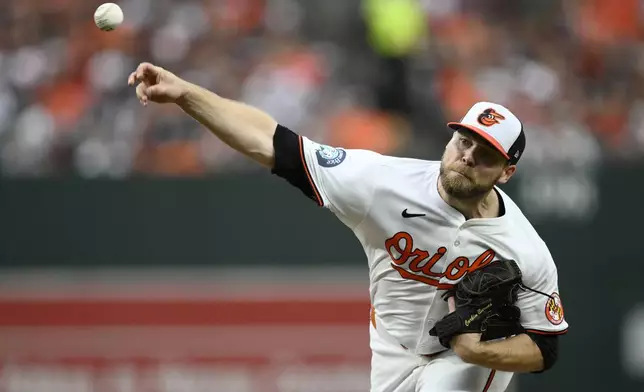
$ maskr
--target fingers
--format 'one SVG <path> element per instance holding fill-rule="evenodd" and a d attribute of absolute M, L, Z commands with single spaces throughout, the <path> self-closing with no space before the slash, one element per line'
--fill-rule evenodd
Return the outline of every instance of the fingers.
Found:
<path fill-rule="evenodd" d="M 157 85 L 150 86 L 145 89 L 145 94 L 147 98 L 147 99 L 152 100 L 158 99 L 163 97 L 165 94 L 165 90 L 166 90 L 165 86 L 157 84 Z"/>
<path fill-rule="evenodd" d="M 157 67 L 150 63 L 145 62 L 140 64 L 135 71 L 130 74 L 128 78 L 128 85 L 132 87 L 135 83 L 144 81 L 146 76 L 155 76 L 158 72 Z"/>
<path fill-rule="evenodd" d="M 133 86 L 136 82 L 136 77 L 135 79 L 136 72 L 133 72 L 129 75 L 128 80 L 128 86 Z"/>
<path fill-rule="evenodd" d="M 155 66 L 149 63 L 142 63 L 137 67 L 136 74 L 136 79 L 139 80 L 143 80 L 146 75 L 154 75 L 157 73 L 156 68 Z"/>
<path fill-rule="evenodd" d="M 136 95 L 140 102 L 145 106 L 147 106 L 149 99 L 149 97 L 146 90 L 148 89 L 148 85 L 144 83 L 140 83 L 136 88 Z"/>
<path fill-rule="evenodd" d="M 162 68 L 149 63 L 141 63 L 134 72 L 128 76 L 128 85 L 132 86 L 136 85 L 136 95 L 143 106 L 147 106 L 150 101 L 161 103 L 172 102 L 173 97 L 180 95 L 177 91 L 176 87 L 169 86 L 161 80 L 164 76 L 166 71 Z"/>
<path fill-rule="evenodd" d="M 157 85 L 150 86 L 144 82 L 141 82 L 136 88 L 136 93 L 137 97 L 143 106 L 147 106 L 150 101 L 159 102 L 163 102 L 163 97 L 167 94 L 165 86 Z"/>

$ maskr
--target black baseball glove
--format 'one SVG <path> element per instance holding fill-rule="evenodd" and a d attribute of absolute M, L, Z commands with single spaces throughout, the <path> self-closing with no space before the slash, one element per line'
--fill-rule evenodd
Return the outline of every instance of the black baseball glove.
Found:
<path fill-rule="evenodd" d="M 521 271 L 514 260 L 499 260 L 491 263 L 469 273 L 451 289 L 442 296 L 445 300 L 453 296 L 455 300 L 456 310 L 443 318 L 430 331 L 430 335 L 438 337 L 441 344 L 446 347 L 450 348 L 450 342 L 455 335 L 466 333 L 482 333 L 481 341 L 490 340 L 516 335 L 524 331 L 519 321 L 520 317 L 520 309 L 514 305 L 517 299 L 518 290 L 523 287 Z"/>

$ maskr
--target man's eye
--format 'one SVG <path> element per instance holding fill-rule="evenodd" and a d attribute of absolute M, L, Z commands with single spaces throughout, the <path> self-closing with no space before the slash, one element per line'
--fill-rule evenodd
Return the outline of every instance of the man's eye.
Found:
<path fill-rule="evenodd" d="M 482 162 L 487 165 L 495 165 L 498 161 L 498 156 L 495 152 L 491 151 L 486 151 L 481 157 Z"/>
<path fill-rule="evenodd" d="M 494 163 L 495 160 L 493 155 L 488 153 L 485 153 L 481 155 L 481 161 L 485 163 L 486 164 L 490 164 Z"/>

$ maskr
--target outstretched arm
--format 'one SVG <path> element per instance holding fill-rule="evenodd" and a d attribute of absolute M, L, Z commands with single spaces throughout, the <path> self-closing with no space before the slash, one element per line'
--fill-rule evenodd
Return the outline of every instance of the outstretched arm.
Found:
<path fill-rule="evenodd" d="M 274 158 L 273 137 L 278 123 L 268 114 L 258 109 L 242 103 L 221 97 L 214 93 L 180 78 L 166 70 L 149 63 L 141 63 L 129 77 L 128 84 L 132 86 L 138 83 L 136 90 L 137 96 L 144 106 L 149 102 L 166 103 L 175 103 L 189 115 L 207 128 L 212 133 L 229 146 L 266 167 L 273 168 Z"/>
<path fill-rule="evenodd" d="M 271 169 L 271 173 L 285 179 L 319 205 L 329 208 L 348 226 L 353 227 L 364 219 L 373 201 L 380 172 L 380 155 L 374 152 L 354 149 L 348 150 L 321 145 L 298 134 L 281 125 L 267 113 L 243 103 L 224 98 L 201 87 L 183 80 L 167 70 L 149 63 L 141 63 L 129 77 L 128 84 L 136 87 L 136 96 L 145 107 L 150 102 L 176 104 L 189 115 L 205 126 L 210 132 L 232 148 Z"/>
<path fill-rule="evenodd" d="M 272 169 L 274 162 L 273 136 L 278 123 L 265 112 L 246 104 L 221 97 L 205 89 L 193 84 L 188 84 L 187 92 L 177 103 L 182 110 L 202 124 L 211 132 L 229 146 L 265 166 Z"/>

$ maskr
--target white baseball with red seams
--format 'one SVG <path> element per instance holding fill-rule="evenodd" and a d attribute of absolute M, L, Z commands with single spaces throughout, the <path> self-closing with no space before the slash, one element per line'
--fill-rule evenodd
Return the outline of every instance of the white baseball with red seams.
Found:
<path fill-rule="evenodd" d="M 124 19 L 124 15 L 122 10 L 117 4 L 113 3 L 104 3 L 97 8 L 94 14 L 94 19 L 96 26 L 100 29 L 104 31 L 110 31 L 121 25 Z"/>
<path fill-rule="evenodd" d="M 450 350 L 446 352 L 436 337 L 430 336 L 429 330 L 448 313 L 448 304 L 441 298 L 442 290 L 449 288 L 475 268 L 500 259 L 515 260 L 522 271 L 524 284 L 552 297 L 529 291 L 521 291 L 516 305 L 521 309 L 521 324 L 527 331 L 543 334 L 564 334 L 568 328 L 559 298 L 557 268 L 546 245 L 521 211 L 508 195 L 497 189 L 505 207 L 505 215 L 494 218 L 466 219 L 461 213 L 445 202 L 438 192 L 440 162 L 388 156 L 365 150 L 345 150 L 322 146 L 302 136 L 302 154 L 318 203 L 331 210 L 359 239 L 367 256 L 370 276 L 370 297 L 373 308 L 370 332 L 372 355 L 371 392 L 442 391 L 505 391 L 514 373 L 495 371 L 463 362 Z M 496 111 L 506 118 L 514 118 L 502 107 L 496 106 Z M 509 149 L 513 140 L 501 140 L 504 149 Z M 488 109 L 487 102 L 480 107 Z"/>

